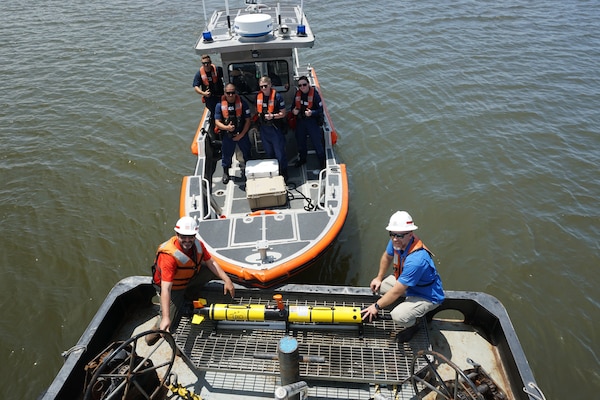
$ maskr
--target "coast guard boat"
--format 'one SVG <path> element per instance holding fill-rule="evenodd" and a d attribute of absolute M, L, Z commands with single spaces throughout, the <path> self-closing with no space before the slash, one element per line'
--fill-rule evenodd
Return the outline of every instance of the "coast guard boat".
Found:
<path fill-rule="evenodd" d="M 388 316 L 394 304 L 383 310 L 379 319 L 362 323 L 359 311 L 379 299 L 367 288 L 315 285 L 286 285 L 275 290 L 236 286 L 236 298 L 224 297 L 222 282 L 210 282 L 198 305 L 204 305 L 180 320 L 173 335 L 163 331 L 163 338 L 149 347 L 144 337 L 152 333 L 159 307 L 149 275 L 125 278 L 113 288 L 77 344 L 63 354 L 66 362 L 40 400 L 174 399 L 217 400 L 246 399 L 326 399 L 413 400 L 417 399 L 488 400 L 545 400 L 538 387 L 506 310 L 496 298 L 479 292 L 446 291 L 446 300 L 422 320 L 420 330 L 407 342 L 399 342 L 395 336 L 399 329 Z"/>
<path fill-rule="evenodd" d="M 324 166 L 310 147 L 305 165 L 294 167 L 298 159 L 295 136 L 291 128 L 286 128 L 286 152 L 289 163 L 287 183 L 281 178 L 277 161 L 266 158 L 258 128 L 253 126 L 248 133 L 252 144 L 252 160 L 246 165 L 235 156 L 229 172 L 231 179 L 224 185 L 220 159 L 219 139 L 211 125 L 209 109 L 205 109 L 191 146 L 197 160 L 193 174 L 183 178 L 180 199 L 180 216 L 192 216 L 198 221 L 200 235 L 208 250 L 234 281 L 246 286 L 267 287 L 279 284 L 306 268 L 331 245 L 343 227 L 348 211 L 348 184 L 345 164 L 339 162 L 334 152 L 337 137 L 327 106 L 323 102 L 324 118 L 322 129 L 326 158 Z M 315 37 L 303 11 L 303 5 L 267 5 L 251 0 L 246 0 L 244 7 L 230 9 L 227 1 L 224 10 L 215 11 L 207 22 L 206 29 L 195 45 L 196 54 L 210 54 L 215 64 L 221 63 L 225 82 L 234 83 L 240 96 L 247 101 L 254 115 L 259 77 L 270 76 L 274 87 L 284 98 L 288 112 L 294 101 L 297 79 L 307 75 L 310 84 L 323 95 L 314 67 L 299 63 L 298 49 L 313 47 Z"/>

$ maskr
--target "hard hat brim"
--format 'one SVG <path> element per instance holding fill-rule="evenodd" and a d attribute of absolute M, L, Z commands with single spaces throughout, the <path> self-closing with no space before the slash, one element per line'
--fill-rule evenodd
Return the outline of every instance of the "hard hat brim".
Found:
<path fill-rule="evenodd" d="M 174 228 L 174 231 L 179 234 L 188 236 L 195 235 L 199 232 L 197 230 L 191 231 L 186 231 L 188 230 Z"/>
<path fill-rule="evenodd" d="M 398 229 L 399 227 L 397 226 L 389 225 L 385 228 L 387 231 L 400 232 L 408 232 L 417 230 L 419 228 L 415 225 L 413 225 L 409 227 L 403 227 L 402 229 Z"/>

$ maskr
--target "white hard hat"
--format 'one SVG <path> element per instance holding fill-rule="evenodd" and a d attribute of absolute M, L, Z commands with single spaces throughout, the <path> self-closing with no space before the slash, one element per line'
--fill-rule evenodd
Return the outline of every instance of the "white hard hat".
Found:
<path fill-rule="evenodd" d="M 195 219 L 188 216 L 184 216 L 178 220 L 174 228 L 175 232 L 176 232 L 182 235 L 195 235 L 198 231 L 198 227 Z"/>
<path fill-rule="evenodd" d="M 413 231 L 419 228 L 414 224 L 411 216 L 405 211 L 398 211 L 391 216 L 386 230 L 396 232 L 402 232 Z"/>

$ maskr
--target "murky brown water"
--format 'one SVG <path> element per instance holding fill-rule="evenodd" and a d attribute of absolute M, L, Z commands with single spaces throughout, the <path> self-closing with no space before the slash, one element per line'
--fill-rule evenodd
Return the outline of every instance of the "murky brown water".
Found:
<path fill-rule="evenodd" d="M 316 68 L 340 138 L 337 151 L 350 170 L 351 202 L 349 219 L 336 245 L 310 270 L 294 280 L 299 282 L 368 285 L 386 243 L 385 223 L 394 210 L 406 209 L 414 216 L 421 237 L 435 253 L 446 289 L 484 291 L 498 297 L 507 308 L 536 377 L 548 399 L 595 398 L 600 388 L 600 365 L 597 341 L 600 300 L 598 290 L 600 166 L 600 34 L 600 3 L 591 1 L 543 2 L 401 2 L 392 10 L 386 2 L 354 3 L 335 1 L 307 4 L 306 11 L 317 37 L 316 46 L 300 54 Z M 202 2 L 57 2 L 33 4 L 8 0 L 0 12 L 0 183 L 0 212 L 2 237 L 0 298 L 3 310 L 0 326 L 0 399 L 35 398 L 48 385 L 62 364 L 60 353 L 74 345 L 112 285 L 125 276 L 148 273 L 156 245 L 169 235 L 178 216 L 180 177 L 193 171 L 194 159 L 188 149 L 203 106 L 190 86 L 199 61 L 192 48 L 203 27 Z"/>

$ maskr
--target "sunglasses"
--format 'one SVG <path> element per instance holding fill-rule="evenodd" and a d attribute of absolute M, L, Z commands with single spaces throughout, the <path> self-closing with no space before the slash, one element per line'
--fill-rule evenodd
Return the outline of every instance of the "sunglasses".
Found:
<path fill-rule="evenodd" d="M 304 87 L 308 86 L 308 83 L 302 83 L 298 85 L 300 87 Z"/>
<path fill-rule="evenodd" d="M 235 92 L 225 92 L 226 95 L 235 95 Z"/>
<path fill-rule="evenodd" d="M 405 237 L 407 235 L 411 233 L 412 232 L 399 233 L 389 232 L 389 236 L 392 238 L 396 238 L 401 239 Z"/>
<path fill-rule="evenodd" d="M 209 65 L 212 63 L 210 62 L 202 62 L 203 65 Z"/>
<path fill-rule="evenodd" d="M 260 85 L 260 88 L 266 88 L 270 85 Z"/>

